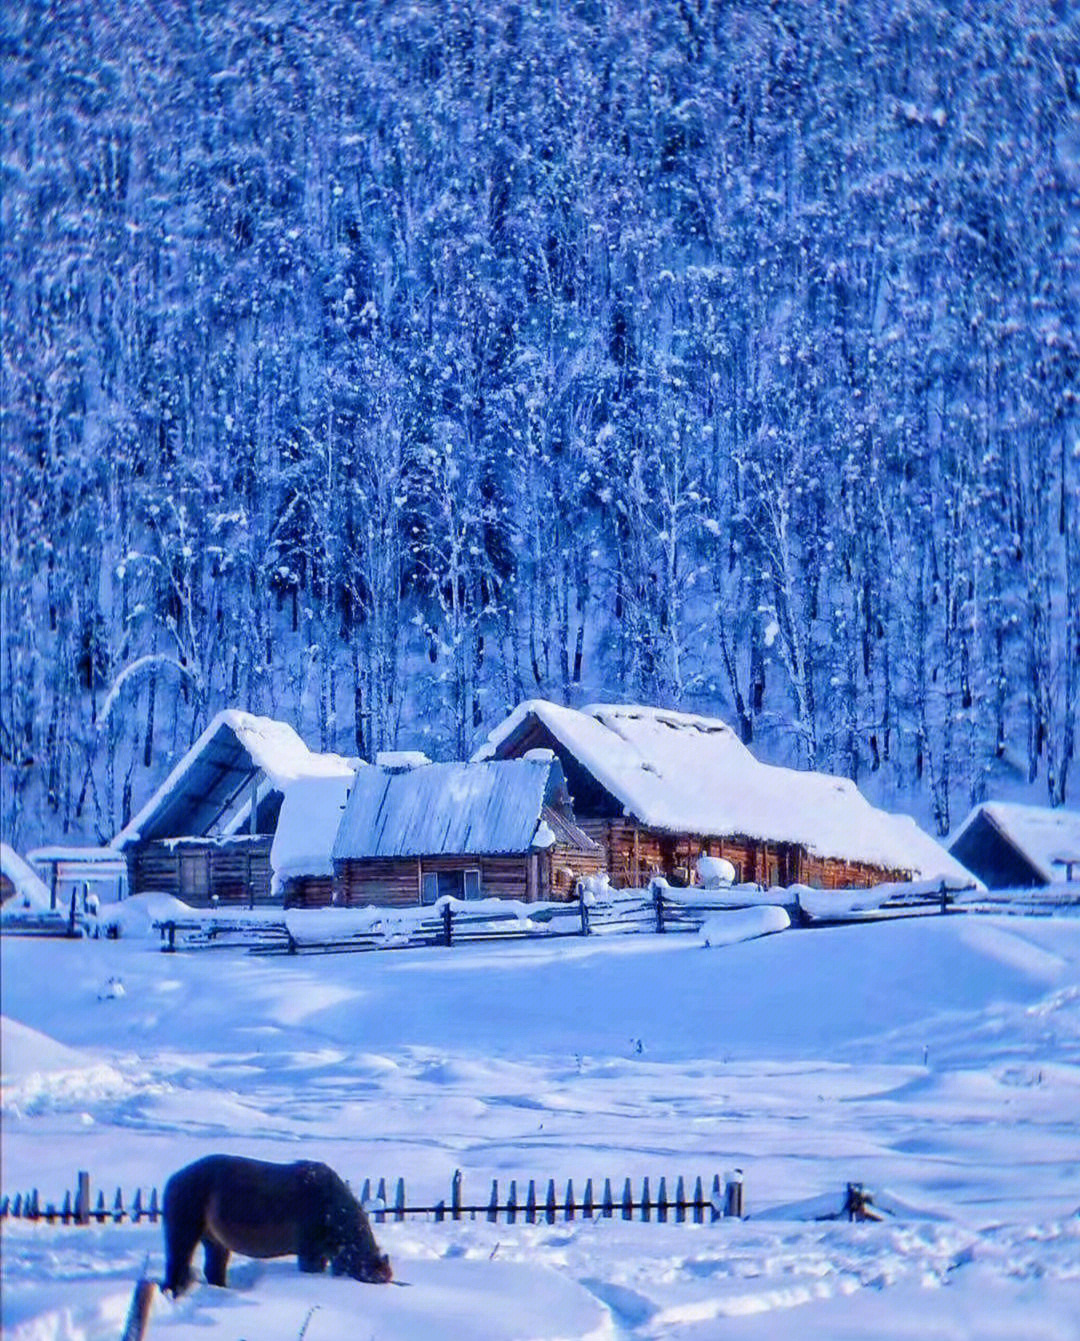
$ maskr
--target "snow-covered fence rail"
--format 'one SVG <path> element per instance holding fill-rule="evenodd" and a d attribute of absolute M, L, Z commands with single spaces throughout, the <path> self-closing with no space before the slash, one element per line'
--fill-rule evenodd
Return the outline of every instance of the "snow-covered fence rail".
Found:
<path fill-rule="evenodd" d="M 440 1222 L 482 1218 L 492 1222 L 536 1224 L 601 1219 L 615 1219 L 700 1224 L 743 1215 L 743 1183 L 741 1173 L 713 1176 L 709 1192 L 701 1175 L 690 1182 L 681 1175 L 671 1184 L 664 1175 L 653 1185 L 647 1175 L 636 1192 L 629 1177 L 622 1180 L 621 1193 L 614 1190 L 619 1180 L 605 1178 L 599 1191 L 594 1190 L 594 1179 L 587 1179 L 579 1196 L 571 1178 L 560 1196 L 554 1178 L 543 1179 L 510 1180 L 504 1195 L 494 1179 L 487 1200 L 473 1202 L 465 1196 L 461 1171 L 454 1171 L 448 1198 L 409 1203 L 404 1179 L 397 1178 L 391 1199 L 386 1178 L 379 1179 L 373 1191 L 372 1179 L 364 1179 L 359 1199 L 375 1223 L 400 1222 L 413 1215 Z M 110 1205 L 99 1191 L 96 1206 L 92 1210 L 88 1175 L 81 1173 L 77 1192 L 67 1191 L 61 1203 L 42 1204 L 38 1190 L 0 1198 L 0 1220 L 9 1218 L 69 1225 L 158 1223 L 161 1215 L 159 1193 L 154 1187 L 145 1200 L 142 1187 L 127 1204 L 119 1187 Z"/>
<path fill-rule="evenodd" d="M 990 893 L 974 886 L 939 880 L 894 883 L 863 889 L 822 890 L 804 886 L 767 889 L 752 884 L 721 887 L 674 888 L 657 876 L 646 889 L 615 890 L 598 881 L 589 882 L 579 897 L 567 902 L 530 903 L 494 898 L 479 900 L 440 899 L 433 907 L 326 909 L 231 917 L 212 912 L 157 921 L 164 949 L 245 948 L 256 954 L 341 953 L 533 938 L 644 933 L 700 933 L 732 913 L 754 908 L 783 909 L 793 926 L 811 927 L 954 913 L 1080 914 L 1080 890 L 1075 886 Z"/>

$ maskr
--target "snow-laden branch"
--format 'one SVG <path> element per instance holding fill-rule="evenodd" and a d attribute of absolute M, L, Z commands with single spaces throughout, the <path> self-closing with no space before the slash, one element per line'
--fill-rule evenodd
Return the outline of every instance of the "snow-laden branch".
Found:
<path fill-rule="evenodd" d="M 142 656 L 131 662 L 121 670 L 106 695 L 98 721 L 99 729 L 103 730 L 113 707 L 121 691 L 126 684 L 152 667 L 169 667 L 198 684 L 198 678 L 194 672 L 175 658 L 163 653 L 155 653 Z"/>

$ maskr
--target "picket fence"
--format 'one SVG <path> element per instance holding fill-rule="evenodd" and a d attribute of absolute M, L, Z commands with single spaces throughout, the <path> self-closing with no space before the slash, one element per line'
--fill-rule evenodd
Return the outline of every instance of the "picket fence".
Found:
<path fill-rule="evenodd" d="M 462 1172 L 454 1171 L 448 1199 L 410 1204 L 402 1177 L 393 1182 L 393 1197 L 388 1196 L 388 1181 L 381 1177 L 373 1189 L 371 1178 L 364 1181 L 360 1198 L 374 1223 L 399 1222 L 410 1216 L 424 1216 L 438 1223 L 483 1218 L 490 1222 L 537 1224 L 599 1219 L 613 1219 L 700 1224 L 743 1215 L 743 1183 L 741 1174 L 714 1175 L 708 1195 L 699 1175 L 688 1195 L 686 1179 L 679 1175 L 670 1194 L 667 1177 L 661 1177 L 654 1193 L 647 1176 L 636 1195 L 630 1178 L 623 1179 L 621 1195 L 614 1192 L 611 1178 L 606 1178 L 598 1195 L 590 1178 L 578 1197 L 571 1179 L 560 1197 L 554 1179 L 543 1180 L 529 1179 L 525 1184 L 511 1178 L 504 1196 L 493 1179 L 487 1201 L 471 1202 L 464 1196 Z M 98 1191 L 96 1206 L 92 1206 L 89 1174 L 81 1170 L 76 1191 L 66 1191 L 62 1201 L 43 1203 L 38 1190 L 0 1198 L 0 1219 L 17 1219 L 69 1225 L 158 1223 L 162 1212 L 157 1188 L 137 1190 L 129 1203 L 119 1187 L 111 1203 L 107 1203 L 104 1191 Z"/>

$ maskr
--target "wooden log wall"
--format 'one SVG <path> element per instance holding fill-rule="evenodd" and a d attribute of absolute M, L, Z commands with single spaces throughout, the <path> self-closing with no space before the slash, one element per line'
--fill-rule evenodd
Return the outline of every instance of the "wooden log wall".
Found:
<path fill-rule="evenodd" d="M 451 872 L 480 870 L 481 897 L 500 897 L 524 900 L 528 898 L 527 856 L 506 856 L 454 856 L 448 857 L 348 860 L 335 862 L 334 887 L 337 905 L 351 907 L 370 905 L 387 906 L 416 906 L 421 900 L 423 873 Z"/>
<path fill-rule="evenodd" d="M 643 888 L 652 875 L 662 875 L 675 886 L 686 886 L 695 882 L 697 856 L 725 857 L 734 865 L 738 882 L 756 882 L 768 887 L 802 883 L 825 889 L 862 888 L 880 883 L 910 879 L 910 873 L 863 863 L 814 857 L 796 844 L 767 843 L 739 836 L 721 838 L 692 835 L 671 835 L 648 829 L 630 818 L 612 819 L 579 818 L 576 823 L 605 851 L 609 876 L 615 888 Z"/>
<path fill-rule="evenodd" d="M 602 848 L 596 852 L 584 852 L 577 848 L 555 845 L 549 851 L 545 865 L 546 877 L 546 892 L 539 893 L 540 898 L 567 902 L 574 898 L 577 882 L 581 878 L 599 875 L 606 870 L 606 857 Z"/>
<path fill-rule="evenodd" d="M 129 888 L 131 893 L 158 892 L 169 893 L 195 907 L 210 906 L 215 895 L 218 906 L 264 905 L 274 902 L 270 896 L 271 873 L 270 862 L 271 835 L 216 842 L 212 840 L 176 843 L 160 840 L 135 845 L 128 853 Z M 183 871 L 186 859 L 190 871 L 195 862 L 205 861 L 205 880 L 199 878 L 197 889 Z"/>
<path fill-rule="evenodd" d="M 283 901 L 285 908 L 319 908 L 331 906 L 333 902 L 334 886 L 333 875 L 324 876 L 305 876 L 292 878 L 285 882 Z"/>

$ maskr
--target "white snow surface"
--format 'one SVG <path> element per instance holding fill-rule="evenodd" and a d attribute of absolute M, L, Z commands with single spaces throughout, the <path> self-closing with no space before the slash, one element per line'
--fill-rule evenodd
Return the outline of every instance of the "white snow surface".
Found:
<path fill-rule="evenodd" d="M 538 1225 L 416 1219 L 373 1226 L 404 1289 L 297 1273 L 295 1261 L 233 1258 L 227 1291 L 197 1283 L 179 1302 L 156 1298 L 147 1339 L 365 1341 L 616 1339 L 890 1341 L 1077 1341 L 1080 1319 L 1080 918 L 967 915 L 797 931 L 704 950 L 694 935 L 645 935 L 270 959 L 229 950 L 162 954 L 151 939 L 54 941 L 0 937 L 4 1109 L 0 1140 L 4 1192 L 39 1190 L 42 1202 L 61 1199 L 82 1168 L 91 1171 L 92 1196 L 160 1187 L 175 1168 L 210 1151 L 327 1161 L 353 1184 L 404 1177 L 411 1204 L 447 1198 L 453 1170 L 461 1169 L 465 1201 L 486 1202 L 492 1182 L 565 1186 L 651 1184 L 742 1169 L 748 1219 L 704 1225 L 581 1220 Z M 116 1341 L 143 1262 L 155 1278 L 164 1268 L 160 1226 L 69 1226 L 6 1221 L 1 1264 L 3 1331 L 13 1341 Z M 854 1180 L 895 1212 L 879 1225 L 814 1220 Z"/>
<path fill-rule="evenodd" d="M 30 909 L 41 911 L 49 911 L 51 899 L 49 890 L 42 879 L 10 845 L 0 841 L 0 871 L 11 880 L 15 892 L 4 906 L 15 911 Z"/>
<path fill-rule="evenodd" d="M 974 808 L 965 819 L 952 842 L 957 843 L 965 831 L 983 813 L 1005 837 L 1028 858 L 1048 884 L 1064 881 L 1066 860 L 1080 864 L 1080 812 L 1062 808 L 1058 809 L 1008 802 L 988 802 Z"/>
<path fill-rule="evenodd" d="M 565 746 L 634 817 L 649 827 L 668 832 L 745 837 L 800 844 L 819 856 L 845 859 L 909 871 L 918 878 L 953 877 L 975 880 L 960 863 L 906 816 L 893 815 L 871 806 L 849 779 L 766 764 L 758 761 L 727 724 L 718 719 L 642 706 L 594 704 L 578 710 L 537 699 L 523 702 L 491 733 L 474 758 L 488 758 L 532 714 Z"/>

